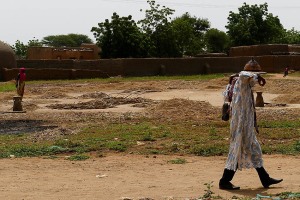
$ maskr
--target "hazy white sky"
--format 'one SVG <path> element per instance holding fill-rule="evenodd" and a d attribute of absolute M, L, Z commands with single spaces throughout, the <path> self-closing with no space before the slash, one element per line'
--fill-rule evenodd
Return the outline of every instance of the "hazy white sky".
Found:
<path fill-rule="evenodd" d="M 144 12 L 140 12 L 140 9 L 145 9 L 149 8 L 146 0 L 50 0 L 3 0 L 0 4 L 0 40 L 13 45 L 17 39 L 24 43 L 33 38 L 40 39 L 46 36 L 72 33 L 83 34 L 87 35 L 94 40 L 93 34 L 90 32 L 91 28 L 106 19 L 111 19 L 113 12 L 117 12 L 121 16 L 125 16 L 132 15 L 136 22 L 144 17 Z M 300 4 L 300 0 L 290 0 L 286 1 L 280 0 L 251 0 L 247 1 L 243 0 L 167 0 L 156 0 L 157 3 L 164 5 L 175 10 L 175 14 L 171 17 L 177 17 L 188 11 L 193 16 L 201 18 L 207 18 L 211 23 L 211 27 L 226 31 L 225 27 L 229 11 L 237 12 L 244 2 L 248 4 L 262 4 L 267 2 L 269 7 L 269 13 L 278 16 L 285 29 L 289 29 L 294 28 L 300 32 L 299 16 Z"/>

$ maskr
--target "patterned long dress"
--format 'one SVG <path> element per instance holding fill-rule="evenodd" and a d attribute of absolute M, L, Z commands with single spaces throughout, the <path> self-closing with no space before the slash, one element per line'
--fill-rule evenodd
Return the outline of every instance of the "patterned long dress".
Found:
<path fill-rule="evenodd" d="M 232 109 L 231 114 L 231 121 L 230 128 L 231 138 L 229 152 L 225 168 L 230 170 L 234 170 L 245 168 L 255 168 L 262 167 L 263 165 L 262 153 L 260 145 L 256 137 L 256 134 L 254 126 L 254 110 L 252 94 L 252 88 L 258 81 L 258 77 L 256 74 L 249 72 L 243 71 L 239 73 L 239 76 L 234 86 L 232 100 L 231 105 Z"/>

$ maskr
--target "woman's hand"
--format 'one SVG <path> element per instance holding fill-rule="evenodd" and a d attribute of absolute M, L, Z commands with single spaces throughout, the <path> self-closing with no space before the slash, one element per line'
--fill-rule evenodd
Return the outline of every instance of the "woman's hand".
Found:
<path fill-rule="evenodd" d="M 258 77 L 258 82 L 260 86 L 264 86 L 266 83 L 266 81 L 263 77 L 259 76 Z"/>

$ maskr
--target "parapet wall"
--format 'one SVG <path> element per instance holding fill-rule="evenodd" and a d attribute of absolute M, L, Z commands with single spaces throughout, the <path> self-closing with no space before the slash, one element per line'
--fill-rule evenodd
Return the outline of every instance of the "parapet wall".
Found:
<path fill-rule="evenodd" d="M 27 76 L 28 80 L 40 80 L 63 79 L 94 78 L 101 77 L 101 78 L 121 75 L 122 76 L 146 76 L 169 75 L 190 75 L 216 73 L 235 73 L 241 71 L 246 63 L 252 58 L 250 57 L 212 57 L 190 58 L 166 58 L 158 59 L 154 58 L 138 59 L 111 59 L 89 60 L 17 60 L 17 68 L 24 67 L 27 69 Z M 275 73 L 282 72 L 286 66 L 290 66 L 291 69 L 300 70 L 300 55 L 270 56 L 260 56 L 255 58 L 259 63 L 264 71 L 271 73 Z M 19 71 L 15 68 L 13 69 L 5 69 L 1 70 L 1 80 L 6 81 L 13 79 Z"/>
<path fill-rule="evenodd" d="M 50 59 L 54 60 L 75 59 L 80 59 L 84 60 L 91 59 L 89 60 L 97 59 L 99 58 L 97 48 L 95 46 L 97 45 L 87 45 L 87 44 L 81 47 L 73 47 L 75 48 L 67 47 L 63 48 L 63 47 L 58 48 L 50 47 L 28 47 L 27 56 L 27 60 L 35 60 Z"/>
<path fill-rule="evenodd" d="M 229 56 L 232 57 L 251 56 L 255 56 L 274 55 L 283 55 L 296 54 L 294 53 L 300 54 L 300 46 L 296 45 L 278 44 L 267 44 L 265 45 L 260 45 L 242 46 L 234 47 L 230 48 Z"/>

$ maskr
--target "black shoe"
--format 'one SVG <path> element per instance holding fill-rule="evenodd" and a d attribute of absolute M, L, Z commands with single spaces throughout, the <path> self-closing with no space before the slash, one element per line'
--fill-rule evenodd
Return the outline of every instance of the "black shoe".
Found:
<path fill-rule="evenodd" d="M 219 189 L 226 190 L 238 190 L 241 188 L 239 186 L 235 186 L 230 182 L 226 182 L 228 183 L 219 183 Z"/>
<path fill-rule="evenodd" d="M 269 178 L 268 181 L 267 181 L 263 184 L 264 188 L 269 188 L 270 185 L 277 184 L 283 181 L 283 179 L 277 179 Z"/>

